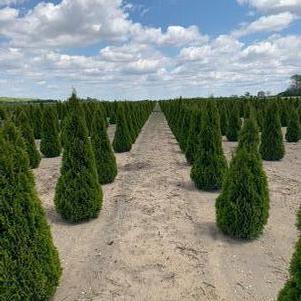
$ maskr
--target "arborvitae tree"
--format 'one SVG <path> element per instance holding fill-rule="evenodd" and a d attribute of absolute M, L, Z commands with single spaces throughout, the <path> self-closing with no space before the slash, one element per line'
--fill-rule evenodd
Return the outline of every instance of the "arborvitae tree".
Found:
<path fill-rule="evenodd" d="M 56 187 L 55 198 L 55 204 L 57 211 L 61 214 L 63 218 L 71 222 L 78 222 L 97 217 L 102 205 L 102 191 L 98 179 L 95 160 L 90 141 L 88 138 L 88 131 L 84 121 L 83 112 L 74 92 L 69 101 L 71 105 L 71 111 L 66 123 L 64 131 L 67 139 L 64 141 L 63 162 L 62 160 L 61 174 Z"/>
<path fill-rule="evenodd" d="M 41 139 L 42 131 L 42 127 L 41 127 L 43 115 L 43 109 L 42 111 L 43 106 L 41 105 L 34 105 L 33 119 L 32 122 L 33 126 L 34 134 L 35 139 Z"/>
<path fill-rule="evenodd" d="M 96 162 L 96 166 L 98 174 L 98 179 L 100 184 L 105 184 L 113 182 L 117 174 L 117 168 L 116 159 L 114 154 L 107 134 L 105 120 L 104 122 L 104 117 L 101 111 L 97 110 L 94 114 L 92 122 L 91 135 L 91 140 L 92 148 L 94 152 Z"/>
<path fill-rule="evenodd" d="M 301 299 L 301 235 L 298 242 L 297 242 L 295 251 L 293 255 L 293 257 L 290 264 L 290 277 L 284 287 L 280 292 L 277 301 L 300 301 Z M 301 208 L 298 213 L 298 217 L 297 226 L 300 232 L 301 228 Z"/>
<path fill-rule="evenodd" d="M 131 137 L 129 132 L 128 125 L 126 121 L 124 111 L 123 104 L 119 104 L 117 110 L 117 125 L 115 134 L 113 142 L 113 146 L 114 150 L 118 153 L 127 152 L 131 150 L 132 143 L 131 142 Z"/>
<path fill-rule="evenodd" d="M 191 178 L 194 182 L 197 188 L 209 191 L 215 190 L 221 188 L 225 172 L 227 168 L 227 164 L 222 150 L 220 126 L 219 116 L 215 105 L 210 103 L 209 103 L 202 113 L 201 128 L 198 136 L 197 147 L 195 158 L 191 172 Z"/>
<path fill-rule="evenodd" d="M 48 158 L 56 157 L 60 155 L 61 151 L 61 144 L 58 129 L 58 125 L 57 116 L 53 110 L 53 109 L 49 107 L 44 109 L 42 123 L 42 137 L 40 147 L 40 149 L 44 156 Z"/>
<path fill-rule="evenodd" d="M 223 190 L 216 202 L 216 215 L 218 227 L 226 234 L 238 239 L 255 239 L 261 234 L 268 219 L 269 203 L 269 197 L 267 179 L 263 169 L 262 162 L 258 150 L 259 134 L 254 120 L 250 119 L 245 122 L 241 135 L 237 151 L 231 163 L 223 184 Z"/>
<path fill-rule="evenodd" d="M 287 130 L 285 137 L 288 142 L 298 142 L 301 138 L 301 124 L 299 119 L 298 112 L 293 108 L 292 107 L 291 112 L 289 118 L 289 120 Z"/>
<path fill-rule="evenodd" d="M 272 161 L 276 161 L 280 160 L 284 157 L 285 151 L 283 142 L 283 138 L 279 116 L 277 108 L 274 104 L 270 104 L 267 109 L 267 111 L 265 115 L 264 120 L 261 138 L 260 152 L 263 160 Z"/>
<path fill-rule="evenodd" d="M 34 169 L 38 167 L 41 160 L 41 157 L 39 151 L 38 151 L 35 143 L 34 134 L 29 122 L 27 115 L 22 111 L 18 114 L 16 122 L 18 126 L 19 127 L 23 138 L 25 142 L 26 149 L 29 159 L 30 163 L 30 167 Z"/>
<path fill-rule="evenodd" d="M 228 127 L 228 112 L 226 106 L 222 105 L 220 105 L 220 109 L 219 111 L 220 117 L 220 121 L 221 133 L 224 137 L 226 135 Z"/>
<path fill-rule="evenodd" d="M 117 120 L 117 109 L 118 105 L 116 101 L 113 101 L 115 102 L 111 104 L 110 109 L 110 124 L 116 124 Z"/>
<path fill-rule="evenodd" d="M 4 127 L 3 131 L 0 135 L 0 225 L 1 232 L 0 239 L 0 300 L 26 301 L 41 300 L 48 300 L 54 293 L 58 284 L 61 273 L 60 263 L 57 251 L 53 244 L 49 227 L 39 199 L 35 190 L 33 175 L 29 169 L 29 162 L 25 147 L 23 140 L 12 123 L 8 123 Z"/>
<path fill-rule="evenodd" d="M 190 123 L 191 119 L 192 111 L 186 108 L 182 117 L 181 128 L 181 130 L 179 144 L 182 151 L 185 152 L 187 147 L 187 143 L 190 127 Z"/>
<path fill-rule="evenodd" d="M 243 147 L 247 149 L 248 151 L 252 151 L 258 153 L 259 149 L 260 138 L 259 137 L 259 130 L 257 124 L 255 120 L 255 116 L 254 111 L 250 111 L 249 114 L 250 118 L 246 119 L 242 128 L 239 135 L 239 139 L 238 148 L 242 148 Z"/>
<path fill-rule="evenodd" d="M 226 134 L 227 139 L 230 141 L 236 141 L 238 140 L 239 132 L 241 128 L 241 121 L 239 111 L 238 104 L 233 104 L 231 109 L 230 109 L 228 121 L 228 128 Z"/>
<path fill-rule="evenodd" d="M 189 134 L 188 134 L 186 151 L 185 153 L 186 159 L 189 164 L 193 164 L 194 160 L 194 157 L 196 153 L 197 147 L 197 143 L 198 139 L 195 138 L 199 136 L 198 135 L 200 130 L 201 118 L 201 113 L 197 110 L 193 110 L 191 114 L 190 121 Z"/>

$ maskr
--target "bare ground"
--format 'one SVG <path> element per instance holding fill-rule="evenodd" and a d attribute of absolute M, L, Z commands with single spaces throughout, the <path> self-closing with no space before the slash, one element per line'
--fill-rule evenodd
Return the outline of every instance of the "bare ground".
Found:
<path fill-rule="evenodd" d="M 287 278 L 287 270 L 297 236 L 297 232 L 294 226 L 296 210 L 300 203 L 301 191 L 300 179 L 301 161 L 301 144 L 286 144 L 287 154 L 283 161 L 264 163 L 269 180 L 271 201 L 270 219 L 263 236 L 258 240 L 251 242 L 237 242 L 222 235 L 216 227 L 214 203 L 218 194 L 202 192 L 195 189 L 189 178 L 190 168 L 185 161 L 162 113 L 155 112 L 144 127 L 131 152 L 117 155 L 119 174 L 114 183 L 103 187 L 104 193 L 104 205 L 99 218 L 89 222 L 73 226 L 62 221 L 55 211 L 53 203 L 55 185 L 59 174 L 61 158 L 43 159 L 40 166 L 35 172 L 38 191 L 46 211 L 56 245 L 59 250 L 64 270 L 62 280 L 53 301 L 147 300 L 164 301 L 186 300 L 263 301 L 275 300 L 278 292 Z M 236 144 L 223 141 L 224 149 L 229 159 Z M 113 137 L 114 127 L 109 127 L 109 136 Z"/>

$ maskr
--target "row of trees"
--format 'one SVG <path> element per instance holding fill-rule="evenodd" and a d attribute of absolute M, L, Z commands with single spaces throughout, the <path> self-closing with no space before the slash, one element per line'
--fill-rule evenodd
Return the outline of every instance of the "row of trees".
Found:
<path fill-rule="evenodd" d="M 53 243 L 49 227 L 40 201 L 36 193 L 34 179 L 31 169 L 37 167 L 41 159 L 35 144 L 35 138 L 41 138 L 41 152 L 48 157 L 54 157 L 59 156 L 63 145 L 63 154 L 61 174 L 56 186 L 54 203 L 57 210 L 65 220 L 74 223 L 97 217 L 102 206 L 103 198 L 101 185 L 112 182 L 117 174 L 116 160 L 107 133 L 108 118 L 105 106 L 100 103 L 82 103 L 74 92 L 68 102 L 58 105 L 20 106 L 0 109 L 0 230 L 0 300 L 28 301 L 37 300 L 48 300 L 54 293 L 61 275 L 61 268 L 58 253 Z M 141 102 L 133 104 L 123 103 L 118 106 L 118 114 L 123 111 L 123 119 L 117 118 L 117 128 L 127 128 L 129 132 L 129 138 L 132 144 L 151 111 L 153 104 Z M 120 136 L 116 132 L 115 139 L 116 145 Z"/>
<path fill-rule="evenodd" d="M 191 177 L 197 188 L 209 191 L 222 189 L 221 193 L 216 202 L 216 214 L 218 227 L 225 233 L 239 239 L 254 239 L 261 234 L 268 218 L 269 204 L 269 197 L 267 180 L 262 165 L 262 160 L 281 160 L 284 155 L 284 148 L 280 117 L 279 113 L 283 103 L 271 102 L 264 103 L 264 107 L 255 103 L 246 103 L 241 111 L 241 103 L 229 100 L 229 103 L 212 100 L 197 101 L 193 100 L 177 100 L 175 101 L 161 102 L 161 106 L 167 118 L 169 124 L 182 150 L 186 156 L 188 163 L 192 164 Z M 297 111 L 299 104 L 294 102 L 291 106 L 286 136 L 286 140 L 296 142 L 301 138 L 300 131 L 300 121 Z M 222 133 L 232 140 L 238 140 L 238 146 L 228 167 L 222 149 Z M 258 126 L 258 107 L 262 107 L 264 111 L 260 113 L 262 126 Z"/>

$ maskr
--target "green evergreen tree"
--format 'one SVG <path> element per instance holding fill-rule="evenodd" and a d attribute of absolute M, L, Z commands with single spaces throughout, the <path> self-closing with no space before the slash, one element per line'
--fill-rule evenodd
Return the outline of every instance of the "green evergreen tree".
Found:
<path fill-rule="evenodd" d="M 189 132 L 187 140 L 187 145 L 185 153 L 186 159 L 189 164 L 193 164 L 194 160 L 194 157 L 196 153 L 197 147 L 197 143 L 198 139 L 195 138 L 198 137 L 200 131 L 201 117 L 201 113 L 197 110 L 193 110 L 191 114 L 190 121 Z"/>
<path fill-rule="evenodd" d="M 224 137 L 226 135 L 228 127 L 228 114 L 227 109 L 225 105 L 220 105 L 220 112 L 219 110 L 220 116 L 220 121 L 221 133 Z"/>
<path fill-rule="evenodd" d="M 261 138 L 260 152 L 263 160 L 272 161 L 276 161 L 280 160 L 284 157 L 285 151 L 283 142 L 283 138 L 279 116 L 276 104 L 270 104 L 267 109 L 264 120 Z"/>
<path fill-rule="evenodd" d="M 225 178 L 222 192 L 216 202 L 216 215 L 218 227 L 226 234 L 238 239 L 255 239 L 261 234 L 268 219 L 269 205 L 269 196 L 267 180 L 266 176 L 263 170 L 262 162 L 258 150 L 259 133 L 254 119 L 250 118 L 245 123 L 239 138 L 239 146 L 234 157 L 231 162 L 230 166 Z"/>
<path fill-rule="evenodd" d="M 197 151 L 191 172 L 191 178 L 194 182 L 197 188 L 208 191 L 215 190 L 221 188 L 225 172 L 227 168 L 227 164 L 223 152 L 222 147 L 219 116 L 215 105 L 209 102 L 206 109 L 205 107 L 202 113 L 201 127 L 200 132 L 197 138 Z"/>
<path fill-rule="evenodd" d="M 41 157 L 39 152 L 36 146 L 34 136 L 33 130 L 30 125 L 30 123 L 28 117 L 23 110 L 18 114 L 17 119 L 17 124 L 20 129 L 23 138 L 25 142 L 26 149 L 29 159 L 31 168 L 34 169 L 38 167 L 41 160 Z"/>
<path fill-rule="evenodd" d="M 257 124 L 255 120 L 255 116 L 254 111 L 253 111 L 249 113 L 250 118 L 246 119 L 242 128 L 239 135 L 239 139 L 238 148 L 242 148 L 243 147 L 247 149 L 249 151 L 257 152 L 259 156 L 258 150 L 259 152 L 259 142 L 260 144 L 259 130 Z"/>
<path fill-rule="evenodd" d="M 124 111 L 123 104 L 119 104 L 117 110 L 117 124 L 114 138 L 113 143 L 113 147 L 115 151 L 115 152 L 119 153 L 126 152 L 130 151 L 131 149 L 132 144 L 131 137 L 129 130 L 128 125 L 126 121 Z"/>
<path fill-rule="evenodd" d="M 117 168 L 116 159 L 114 154 L 107 134 L 105 120 L 104 122 L 104 117 L 101 111 L 97 110 L 94 114 L 93 121 L 92 119 L 91 140 L 92 148 L 94 152 L 96 162 L 96 166 L 98 174 L 99 184 L 107 184 L 113 182 L 117 174 Z"/>
<path fill-rule="evenodd" d="M 34 105 L 33 114 L 33 120 L 32 120 L 34 135 L 35 139 L 41 139 L 42 131 L 42 127 L 41 127 L 43 115 L 43 106 L 41 105 Z"/>
<path fill-rule="evenodd" d="M 90 141 L 88 137 L 88 131 L 84 121 L 83 112 L 74 92 L 69 101 L 71 111 L 65 125 L 64 134 L 67 137 L 64 144 L 63 159 L 61 170 L 61 174 L 56 187 L 55 198 L 55 204 L 57 211 L 61 214 L 64 219 L 74 223 L 97 217 L 102 205 L 102 191 L 98 179 L 95 160 Z"/>
<path fill-rule="evenodd" d="M 0 227 L 1 231 L 0 240 L 0 300 L 23 301 L 41 301 L 48 300 L 54 293 L 58 284 L 61 273 L 60 263 L 57 251 L 53 244 L 49 227 L 43 210 L 34 187 L 34 178 L 32 173 L 29 169 L 29 162 L 24 141 L 12 123 L 8 122 L 4 127 L 0 135 Z"/>
<path fill-rule="evenodd" d="M 289 118 L 289 120 L 287 130 L 285 137 L 288 142 L 298 142 L 301 138 L 301 124 L 299 119 L 298 112 L 293 108 L 292 107 L 291 112 Z"/>
<path fill-rule="evenodd" d="M 277 301 L 300 301 L 301 299 L 301 235 L 298 242 L 297 242 L 295 251 L 293 255 L 293 257 L 290 264 L 290 277 L 284 287 L 280 292 Z M 301 213 L 301 209 L 299 213 L 299 219 L 300 217 Z M 301 228 L 299 225 L 299 230 L 301 230 Z"/>
<path fill-rule="evenodd" d="M 61 144 L 58 129 L 58 124 L 57 115 L 53 110 L 53 109 L 49 107 L 44 109 L 42 123 L 42 137 L 40 147 L 40 149 L 43 155 L 48 158 L 56 157 L 60 155 L 61 151 Z"/>
<path fill-rule="evenodd" d="M 228 128 L 226 134 L 227 139 L 230 141 L 236 141 L 238 140 L 239 132 L 241 128 L 241 121 L 239 111 L 238 104 L 233 104 L 231 109 L 230 109 L 228 121 Z"/>

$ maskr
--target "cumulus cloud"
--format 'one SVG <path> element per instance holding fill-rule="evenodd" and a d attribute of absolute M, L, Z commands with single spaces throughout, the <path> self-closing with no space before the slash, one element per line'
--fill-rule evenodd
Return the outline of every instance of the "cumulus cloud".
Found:
<path fill-rule="evenodd" d="M 213 38 L 201 33 L 197 26 L 184 27 L 176 25 L 169 26 L 165 29 L 143 25 L 131 20 L 129 13 L 134 7 L 121 0 L 63 0 L 58 4 L 42 2 L 26 12 L 10 7 L 0 8 L 0 35 L 5 38 L 0 44 L 0 87 L 2 94 L 12 94 L 20 96 L 32 96 L 33 89 L 41 97 L 62 97 L 69 93 L 72 86 L 76 87 L 83 96 L 110 98 L 148 98 L 207 95 L 212 93 L 221 94 L 243 93 L 246 88 L 252 92 L 264 89 L 279 91 L 286 79 L 301 69 L 301 37 L 296 35 L 282 36 L 276 33 L 265 39 L 244 44 L 239 37 L 258 32 L 278 32 L 290 25 L 297 17 L 289 10 L 276 12 L 244 25 L 233 32 Z M 88 44 L 103 45 L 94 54 L 86 55 L 85 48 Z M 241 3 L 252 3 L 240 0 Z"/>
<path fill-rule="evenodd" d="M 2 6 L 15 5 L 23 3 L 27 1 L 28 0 L 0 0 L 0 7 Z"/>
<path fill-rule="evenodd" d="M 248 24 L 242 26 L 240 29 L 233 31 L 233 35 L 239 37 L 255 33 L 262 32 L 278 32 L 286 28 L 295 20 L 296 20 L 296 16 L 289 12 L 284 12 L 275 15 L 263 16 L 256 20 Z"/>
<path fill-rule="evenodd" d="M 81 47 L 102 41 L 119 42 L 126 42 L 130 40 L 135 40 L 141 43 L 147 43 L 177 45 L 184 45 L 188 43 L 194 43 L 203 38 L 196 26 L 191 26 L 187 28 L 180 26 L 169 26 L 165 32 L 158 28 L 143 26 L 139 23 L 135 23 L 130 20 L 125 8 L 122 0 L 64 0 L 57 4 L 41 2 L 31 10 L 21 17 L 15 18 L 13 23 L 8 26 L 1 28 L 1 33 L 9 39 L 13 45 L 20 47 L 66 47 L 74 46 Z M 7 14 L 9 8 L 0 9 L 0 14 Z"/>
<path fill-rule="evenodd" d="M 296 14 L 301 14 L 301 1 L 299 0 L 238 0 L 236 1 L 240 4 L 246 4 L 250 6 L 255 8 L 260 11 L 269 13 L 282 12 L 288 12 L 286 11 Z"/>

